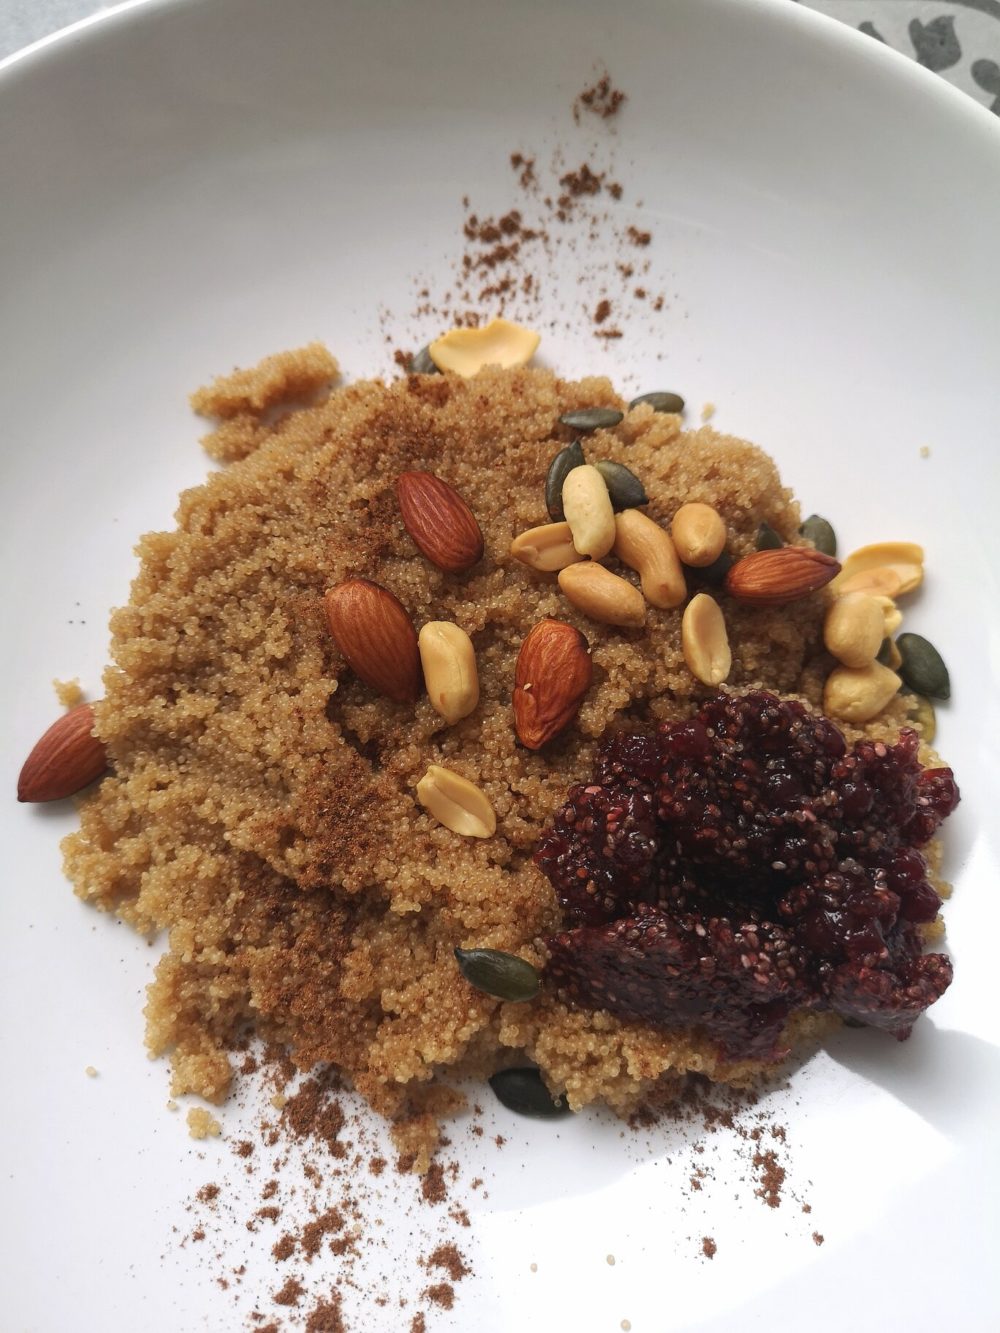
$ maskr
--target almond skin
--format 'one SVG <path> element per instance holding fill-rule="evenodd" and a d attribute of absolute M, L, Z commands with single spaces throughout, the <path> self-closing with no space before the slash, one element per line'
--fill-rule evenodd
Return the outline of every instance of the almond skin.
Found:
<path fill-rule="evenodd" d="M 515 727 L 519 739 L 528 749 L 537 750 L 566 728 L 575 716 L 591 683 L 593 669 L 587 638 L 570 624 L 547 618 L 534 626 L 523 641 L 516 664 L 513 703 Z"/>
<path fill-rule="evenodd" d="M 94 712 L 92 703 L 82 703 L 67 712 L 48 729 L 33 748 L 20 773 L 17 793 L 19 802 L 45 802 L 63 799 L 77 793 L 107 771 L 108 763 L 104 744 L 93 734 Z"/>
<path fill-rule="evenodd" d="M 364 578 L 351 578 L 327 591 L 324 600 L 328 627 L 337 646 L 355 673 L 375 691 L 399 703 L 413 703 L 418 697 L 422 687 L 422 673 L 416 632 L 404 607 L 394 595 L 381 585 Z"/>
<path fill-rule="evenodd" d="M 835 559 L 811 548 L 790 546 L 778 549 L 767 549 L 751 553 L 732 566 L 725 578 L 725 590 L 736 599 L 754 605 L 764 607 L 783 605 L 815 592 L 835 578 L 842 566 Z"/>
<path fill-rule="evenodd" d="M 404 525 L 419 551 L 434 565 L 445 572 L 462 573 L 474 565 L 483 557 L 484 547 L 482 532 L 471 509 L 454 489 L 434 474 L 426 471 L 409 471 L 401 474 L 396 481 L 396 493 Z"/>

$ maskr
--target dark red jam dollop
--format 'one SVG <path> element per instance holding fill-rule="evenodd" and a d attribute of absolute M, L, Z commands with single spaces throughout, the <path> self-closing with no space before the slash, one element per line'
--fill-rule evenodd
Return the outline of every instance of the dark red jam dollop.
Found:
<path fill-rule="evenodd" d="M 924 953 L 919 925 L 935 919 L 941 900 L 928 881 L 922 847 L 960 800 L 951 769 L 923 770 L 917 759 L 918 737 L 907 728 L 894 746 L 865 739 L 850 749 L 832 722 L 765 692 L 712 697 L 691 720 L 662 726 L 654 733 L 621 733 L 603 745 L 593 783 L 572 788 L 566 804 L 542 838 L 534 859 L 553 884 L 570 927 L 551 940 L 547 974 L 568 1000 L 657 1027 L 700 1027 L 728 1059 L 778 1060 L 788 1053 L 781 1035 L 793 1010 L 831 1010 L 851 1021 L 882 1028 L 903 1040 L 919 1014 L 943 994 L 953 975 L 948 956 Z"/>

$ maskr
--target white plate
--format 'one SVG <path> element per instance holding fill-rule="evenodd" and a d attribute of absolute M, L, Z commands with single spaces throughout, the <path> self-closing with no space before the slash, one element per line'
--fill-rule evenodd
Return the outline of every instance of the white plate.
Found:
<path fill-rule="evenodd" d="M 50 678 L 76 675 L 98 691 L 108 608 L 126 598 L 136 535 L 169 522 L 177 491 L 206 471 L 184 395 L 208 375 L 320 336 L 354 376 L 390 370 L 385 331 L 412 346 L 435 322 L 409 319 L 419 272 L 440 291 L 459 246 L 462 193 L 490 212 L 512 203 L 511 149 L 566 147 L 568 162 L 612 160 L 626 191 L 618 217 L 652 229 L 650 285 L 669 295 L 661 320 L 630 315 L 620 342 L 599 343 L 578 310 L 590 300 L 583 257 L 563 249 L 547 279 L 547 361 L 567 373 L 606 370 L 628 386 L 681 388 L 693 405 L 714 400 L 720 425 L 768 446 L 807 507 L 833 516 L 846 546 L 895 535 L 925 542 L 930 576 L 908 623 L 937 641 L 952 667 L 955 704 L 941 710 L 940 739 L 965 792 L 947 842 L 957 893 L 947 915 L 957 981 L 906 1045 L 852 1032 L 794 1073 L 792 1096 L 775 1105 L 795 1144 L 793 1181 L 811 1198 L 812 1220 L 790 1203 L 773 1214 L 732 1182 L 720 1147 L 713 1189 L 685 1197 L 670 1130 L 631 1147 L 599 1116 L 554 1131 L 499 1115 L 509 1145 L 486 1162 L 491 1198 L 472 1197 L 474 1268 L 443 1328 L 633 1330 L 994 1327 L 997 1155 L 998 718 L 995 691 L 1000 621 L 997 425 L 1000 420 L 1000 124 L 942 83 L 874 42 L 786 3 L 686 0 L 447 2 L 180 0 L 129 7 L 10 62 L 0 78 L 0 382 L 2 386 L 3 770 L 9 792 L 25 752 L 55 711 Z M 232 1298 L 171 1234 L 193 1189 L 232 1158 L 217 1142 L 203 1162 L 166 1111 L 166 1069 L 141 1054 L 141 992 L 155 954 L 137 938 L 78 904 L 61 878 L 57 840 L 74 822 L 68 811 L 22 808 L 3 805 L 3 1235 L 6 1329 L 237 1327 Z M 630 98 L 614 125 L 568 113 L 599 59 Z M 360 1328 L 396 1330 L 402 1317 L 370 1304 Z M 420 1217 L 389 1231 L 396 1248 L 421 1245 Z M 609 271 L 617 256 L 594 242 L 585 258 L 592 271 Z M 698 1253 L 705 1232 L 720 1246 L 712 1264 Z M 261 1262 L 247 1281 L 275 1285 Z"/>

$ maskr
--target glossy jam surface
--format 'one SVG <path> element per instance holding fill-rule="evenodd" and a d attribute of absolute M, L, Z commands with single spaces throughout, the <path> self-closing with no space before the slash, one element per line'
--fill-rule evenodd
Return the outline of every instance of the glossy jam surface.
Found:
<path fill-rule="evenodd" d="M 576 787 L 540 842 L 535 860 L 556 889 L 569 928 L 549 942 L 548 978 L 572 1001 L 654 1026 L 701 1028 L 728 1059 L 777 1060 L 786 1053 L 782 1029 L 795 1010 L 832 1010 L 847 1020 L 882 1028 L 903 1039 L 920 1013 L 942 995 L 952 979 L 951 961 L 940 953 L 924 954 L 919 926 L 934 919 L 940 905 L 921 850 L 960 798 L 950 769 L 923 770 L 917 759 L 918 737 L 905 729 L 895 745 L 865 740 L 849 749 L 837 727 L 798 704 L 761 692 L 713 697 L 688 721 L 663 726 L 654 733 L 621 733 L 604 744 L 592 784 Z"/>

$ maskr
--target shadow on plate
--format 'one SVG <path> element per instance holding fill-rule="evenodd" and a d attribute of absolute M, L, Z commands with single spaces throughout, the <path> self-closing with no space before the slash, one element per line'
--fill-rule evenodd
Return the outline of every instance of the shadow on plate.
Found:
<path fill-rule="evenodd" d="M 1000 1049 L 986 1041 L 964 1032 L 939 1028 L 925 1015 L 916 1025 L 910 1038 L 903 1042 L 886 1041 L 880 1032 L 843 1029 L 831 1035 L 824 1044 L 828 1057 L 844 1069 L 884 1089 L 944 1135 L 961 1136 L 967 1143 L 969 1130 L 978 1122 L 985 1124 L 987 1113 L 992 1117 L 1000 1096 Z"/>

